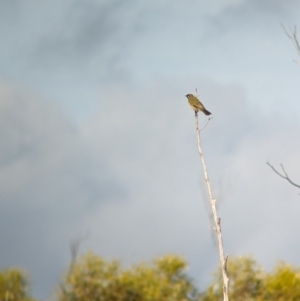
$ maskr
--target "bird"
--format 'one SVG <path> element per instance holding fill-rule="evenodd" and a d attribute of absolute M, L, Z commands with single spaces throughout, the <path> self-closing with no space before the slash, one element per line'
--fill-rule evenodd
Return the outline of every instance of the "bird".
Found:
<path fill-rule="evenodd" d="M 207 111 L 204 106 L 197 97 L 191 94 L 188 94 L 184 96 L 188 97 L 187 98 L 190 106 L 195 112 L 195 116 L 197 116 L 198 111 L 200 111 L 204 113 L 206 115 L 211 115 L 211 112 Z"/>

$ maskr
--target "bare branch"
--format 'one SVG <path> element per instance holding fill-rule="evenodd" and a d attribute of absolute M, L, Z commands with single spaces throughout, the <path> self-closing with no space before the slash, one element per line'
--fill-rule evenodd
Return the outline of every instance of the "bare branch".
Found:
<path fill-rule="evenodd" d="M 79 248 L 83 241 L 87 239 L 88 237 L 88 233 L 85 234 L 72 240 L 69 245 L 71 257 L 71 261 L 70 266 L 71 266 L 75 263 L 79 252 Z"/>
<path fill-rule="evenodd" d="M 229 284 L 229 280 L 227 272 L 227 257 L 224 256 L 224 252 L 222 236 L 221 225 L 221 219 L 218 217 L 216 205 L 216 200 L 213 196 L 211 185 L 209 179 L 205 162 L 204 157 L 201 146 L 200 131 L 204 129 L 208 123 L 210 119 L 209 119 L 204 127 L 200 130 L 199 128 L 197 114 L 195 117 L 196 130 L 197 138 L 197 142 L 199 154 L 201 159 L 204 172 L 204 176 L 208 191 L 210 200 L 210 203 L 213 215 L 214 220 L 214 224 L 212 227 L 215 231 L 217 235 L 218 243 L 219 255 L 221 264 L 223 284 L 223 301 L 229 301 L 228 292 Z"/>
<path fill-rule="evenodd" d="M 213 117 L 209 117 L 205 125 L 200 129 L 199 128 L 199 132 L 200 132 L 205 129 L 209 122 Z"/>
<path fill-rule="evenodd" d="M 266 164 L 271 167 L 271 168 L 276 174 L 285 179 L 291 184 L 296 187 L 300 188 L 300 185 L 297 184 L 290 179 L 283 165 L 284 164 L 280 164 L 281 168 L 283 172 L 283 174 L 282 174 L 275 169 L 274 166 L 272 166 L 267 160 Z"/>
<path fill-rule="evenodd" d="M 282 23 L 280 23 L 286 35 L 291 39 L 293 44 L 296 49 L 298 56 L 300 56 L 300 43 L 298 39 L 297 32 L 297 28 L 295 24 L 294 29 L 291 29 L 290 27 L 289 32 L 286 28 Z M 296 61 L 294 62 L 299 63 L 300 63 L 300 62 Z"/>
<path fill-rule="evenodd" d="M 83 241 L 87 239 L 88 237 L 88 231 L 86 234 L 76 238 L 77 239 L 73 239 L 69 244 L 70 252 L 71 256 L 71 260 L 70 264 L 68 268 L 68 273 L 70 273 L 73 268 L 77 258 L 79 252 L 79 248 Z M 62 281 L 61 283 L 60 281 L 59 286 L 62 292 L 65 296 L 69 295 L 69 293 L 67 289 L 66 290 L 66 286 Z"/>
<path fill-rule="evenodd" d="M 285 33 L 289 38 L 293 40 L 293 36 L 289 33 L 283 24 L 284 23 L 280 23 Z"/>

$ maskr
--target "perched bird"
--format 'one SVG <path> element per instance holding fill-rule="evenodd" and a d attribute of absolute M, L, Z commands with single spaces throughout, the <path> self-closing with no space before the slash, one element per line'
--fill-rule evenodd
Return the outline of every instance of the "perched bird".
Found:
<path fill-rule="evenodd" d="M 198 111 L 202 111 L 205 115 L 211 115 L 211 113 L 207 110 L 206 110 L 204 106 L 197 97 L 191 94 L 186 94 L 188 95 L 185 95 L 188 99 L 189 104 L 191 107 L 195 112 L 195 116 L 197 116 Z"/>

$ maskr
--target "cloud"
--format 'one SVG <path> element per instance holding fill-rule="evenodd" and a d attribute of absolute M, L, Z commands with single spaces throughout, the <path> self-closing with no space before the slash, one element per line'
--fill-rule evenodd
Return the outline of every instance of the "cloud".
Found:
<path fill-rule="evenodd" d="M 56 1 L 46 4 L 38 5 L 33 1 L 28 0 L 9 3 L 5 5 L 6 13 L 2 20 L 3 28 L 0 34 L 5 46 L 1 49 L 2 55 L 10 63 L 3 71 L 14 77 L 20 77 L 20 75 L 29 74 L 38 81 L 42 78 L 51 82 L 53 76 L 60 78 L 65 77 L 81 79 L 86 77 L 98 79 L 104 77 L 121 76 L 124 72 L 128 75 L 126 70 L 119 66 L 121 59 L 127 52 L 137 31 L 135 27 L 137 8 L 135 1 L 127 1 L 126 4 L 119 0 L 111 1 L 72 1 L 72 3 L 63 3 Z M 14 23 L 8 26 L 10 22 Z"/>
<path fill-rule="evenodd" d="M 132 25 L 128 15 L 126 17 L 126 11 L 130 11 L 131 2 L 129 2 L 125 5 L 120 1 L 102 2 L 88 1 L 84 3 L 81 1 L 76 1 L 64 10 L 65 15 L 60 26 L 56 31 L 46 34 L 38 39 L 36 43 L 36 48 L 33 54 L 38 56 L 39 60 L 47 61 L 51 63 L 54 59 L 55 65 L 64 62 L 64 64 L 78 64 L 82 67 L 97 53 L 97 56 L 102 56 L 104 61 L 114 57 L 116 60 L 116 55 L 120 54 L 121 44 L 127 43 L 130 33 L 130 28 Z"/>
<path fill-rule="evenodd" d="M 234 175 L 235 186 L 231 201 L 227 201 L 224 214 L 231 218 L 224 219 L 224 229 L 236 238 L 230 242 L 229 248 L 236 254 L 251 252 L 268 267 L 272 266 L 276 260 L 280 259 L 300 264 L 294 251 L 296 240 L 293 228 L 297 225 L 295 211 L 299 203 L 298 190 L 276 175 L 265 163 L 267 159 L 278 167 L 278 162 L 283 162 L 291 174 L 297 180 L 299 158 L 298 153 L 300 145 L 297 141 L 296 137 L 299 130 L 299 124 L 292 127 L 281 124 L 281 129 L 276 129 L 277 125 L 276 120 L 269 121 L 274 127 L 274 131 L 265 131 L 264 135 L 245 139 L 236 150 L 235 155 L 230 161 L 231 168 L 230 175 Z"/>
<path fill-rule="evenodd" d="M 1 194 L 0 233 L 1 241 L 6 241 L 1 250 L 1 266 L 21 265 L 32 273 L 34 283 L 38 293 L 49 291 L 49 287 L 55 285 L 55 279 L 61 271 L 62 263 L 66 264 L 68 256 L 68 245 L 71 239 L 79 235 L 85 230 L 82 226 L 82 218 L 96 207 L 103 205 L 108 202 L 126 200 L 126 191 L 118 181 L 111 173 L 107 164 L 99 159 L 91 158 L 90 153 L 78 131 L 63 114 L 60 108 L 41 99 L 41 97 L 20 87 L 2 82 L 0 89 L 1 123 L 0 135 L 2 140 L 1 154 L 0 187 Z"/>

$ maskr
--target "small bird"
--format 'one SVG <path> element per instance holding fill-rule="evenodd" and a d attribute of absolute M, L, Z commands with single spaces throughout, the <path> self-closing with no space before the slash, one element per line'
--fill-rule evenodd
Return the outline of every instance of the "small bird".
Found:
<path fill-rule="evenodd" d="M 206 110 L 204 106 L 197 97 L 191 94 L 186 94 L 188 95 L 185 95 L 188 99 L 189 104 L 191 107 L 195 112 L 195 116 L 197 116 L 198 111 L 202 111 L 205 115 L 211 115 L 211 113 L 207 110 Z"/>

